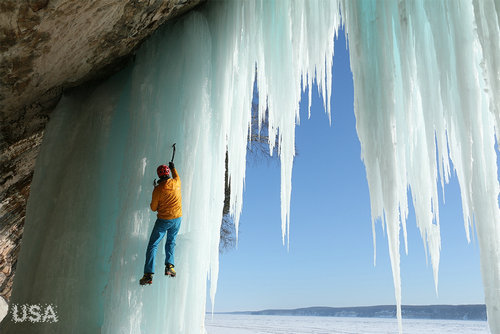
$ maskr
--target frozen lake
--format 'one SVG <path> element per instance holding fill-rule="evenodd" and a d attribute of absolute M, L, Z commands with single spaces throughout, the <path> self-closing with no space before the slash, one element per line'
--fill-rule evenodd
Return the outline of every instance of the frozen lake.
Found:
<path fill-rule="evenodd" d="M 243 315 L 216 314 L 212 316 L 207 314 L 205 325 L 208 334 L 328 334 L 332 333 L 351 334 L 361 334 L 398 333 L 397 319 L 363 318 L 347 318 L 333 317 L 277 316 Z M 459 334 L 465 333 L 470 334 L 490 334 L 486 321 L 431 320 L 423 319 L 403 319 L 403 334 L 418 334 L 427 333 L 444 334 L 448 333 Z"/>

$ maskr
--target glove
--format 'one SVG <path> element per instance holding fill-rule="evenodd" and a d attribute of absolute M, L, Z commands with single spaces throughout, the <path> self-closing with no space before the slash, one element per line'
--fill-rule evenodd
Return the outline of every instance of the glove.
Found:
<path fill-rule="evenodd" d="M 153 184 L 155 188 L 157 185 L 156 179 L 154 179 Z"/>
<path fill-rule="evenodd" d="M 171 162 L 173 161 L 169 162 L 169 168 L 171 169 L 175 169 L 175 166 L 173 162 Z"/>

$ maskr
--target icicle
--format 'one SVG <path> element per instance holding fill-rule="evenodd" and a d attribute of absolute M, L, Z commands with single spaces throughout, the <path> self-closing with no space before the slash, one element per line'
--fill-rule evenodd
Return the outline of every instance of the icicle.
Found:
<path fill-rule="evenodd" d="M 457 173 L 461 191 L 467 237 L 474 217 L 481 249 L 481 263 L 490 328 L 495 333 L 500 333 L 500 249 L 500 237 L 498 197 L 499 191 L 495 149 L 495 129 L 498 136 L 498 111 L 499 63 L 498 9 L 492 1 L 463 1 L 449 2 L 343 1 L 342 8 L 349 41 L 355 93 L 355 109 L 357 125 L 370 191 L 373 219 L 381 218 L 386 222 L 397 303 L 399 312 L 401 300 L 399 270 L 399 223 L 405 225 L 407 210 L 407 187 L 410 187 L 417 220 L 426 251 L 430 255 L 437 292 L 440 243 L 438 198 L 437 194 L 438 170 L 442 188 L 450 175 L 450 159 Z"/>

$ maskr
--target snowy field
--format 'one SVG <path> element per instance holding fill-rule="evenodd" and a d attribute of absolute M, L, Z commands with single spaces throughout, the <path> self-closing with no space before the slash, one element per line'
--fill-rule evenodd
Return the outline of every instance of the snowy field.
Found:
<path fill-rule="evenodd" d="M 360 318 L 316 317 L 288 316 L 231 315 L 217 314 L 213 316 L 207 314 L 205 325 L 208 334 L 328 334 L 332 333 L 353 334 L 361 334 L 398 333 L 397 319 Z M 463 321 L 411 319 L 403 320 L 403 334 L 410 334 L 444 334 L 448 333 L 459 334 L 490 334 L 486 321 Z"/>

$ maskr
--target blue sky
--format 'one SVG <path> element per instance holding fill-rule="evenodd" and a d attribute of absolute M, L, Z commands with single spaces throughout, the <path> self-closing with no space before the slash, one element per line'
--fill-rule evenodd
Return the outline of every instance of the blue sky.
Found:
<path fill-rule="evenodd" d="M 369 195 L 364 166 L 360 158 L 360 144 L 356 134 L 353 107 L 353 85 L 344 35 L 342 31 L 335 45 L 333 72 L 332 125 L 330 126 L 320 98 L 315 90 L 311 119 L 307 119 L 307 97 L 304 96 L 301 111 L 301 123 L 296 129 L 296 141 L 297 153 L 293 168 L 289 251 L 282 245 L 280 213 L 280 173 L 278 160 L 260 161 L 249 157 L 238 247 L 221 255 L 218 288 L 214 311 L 257 310 L 271 308 L 292 308 L 314 306 L 353 306 L 391 304 L 395 302 L 387 240 L 380 223 L 376 224 L 377 246 L 377 265 L 373 266 L 373 249 Z M 446 204 L 440 203 L 442 245 L 438 297 L 435 292 L 431 265 L 427 263 L 422 241 L 415 223 L 413 207 L 407 223 L 409 255 L 405 255 L 402 237 L 401 254 L 402 298 L 403 304 L 453 304 L 484 303 L 479 261 L 479 245 L 475 242 L 467 243 L 463 222 L 458 183 L 455 176 L 445 188 Z"/>

